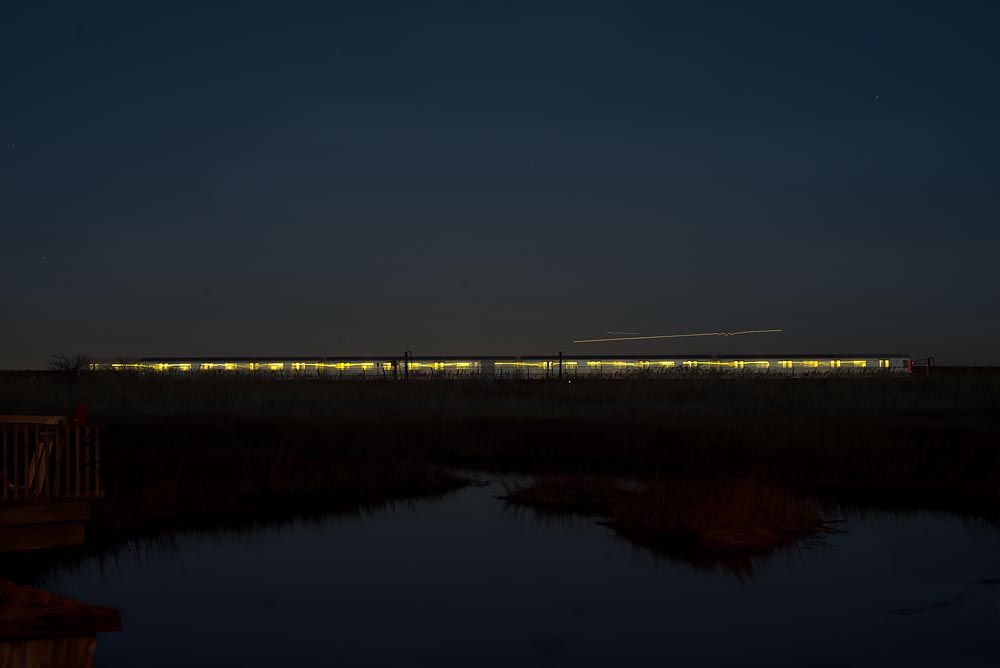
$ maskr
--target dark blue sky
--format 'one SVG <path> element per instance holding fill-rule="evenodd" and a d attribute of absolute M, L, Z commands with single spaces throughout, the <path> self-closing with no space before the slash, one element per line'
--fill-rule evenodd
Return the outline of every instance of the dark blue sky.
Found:
<path fill-rule="evenodd" d="M 418 3 L 158 4 L 10 3 L 0 8 L 0 366 L 36 365 L 49 353 L 80 350 L 95 356 L 219 354 L 511 353 L 588 352 L 568 342 L 614 330 L 666 333 L 781 327 L 787 332 L 774 339 L 614 344 L 589 350 L 632 352 L 900 351 L 955 362 L 1000 362 L 1000 163 L 998 3 Z"/>

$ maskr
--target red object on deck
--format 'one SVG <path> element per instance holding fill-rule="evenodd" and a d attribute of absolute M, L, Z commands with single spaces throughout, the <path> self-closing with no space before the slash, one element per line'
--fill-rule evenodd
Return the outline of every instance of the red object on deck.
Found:
<path fill-rule="evenodd" d="M 70 419 L 70 423 L 76 425 L 81 425 L 85 426 L 88 425 L 87 408 L 84 403 L 80 402 L 75 405 L 73 409 L 73 413 Z"/>

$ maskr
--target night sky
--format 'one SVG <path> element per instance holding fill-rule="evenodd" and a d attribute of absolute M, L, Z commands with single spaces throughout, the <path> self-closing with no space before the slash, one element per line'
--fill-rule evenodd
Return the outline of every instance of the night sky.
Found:
<path fill-rule="evenodd" d="M 519 354 L 646 352 L 904 352 L 954 363 L 1000 363 L 1000 88 L 1000 3 L 726 3 L 356 2 L 339 5 L 130 3 L 11 3 L 0 10 L 0 367 L 38 366 L 52 352 L 83 352 L 99 358 L 164 355 Z M 612 329 L 657 334 L 782 327 L 777 337 L 575 345 L 571 339 L 597 337 Z"/>

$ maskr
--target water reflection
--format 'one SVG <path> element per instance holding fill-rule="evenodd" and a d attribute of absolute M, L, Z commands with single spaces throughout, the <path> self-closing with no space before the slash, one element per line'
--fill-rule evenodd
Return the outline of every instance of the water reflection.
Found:
<path fill-rule="evenodd" d="M 783 553 L 752 564 L 753 579 L 738 580 L 727 570 L 648 552 L 623 542 L 591 518 L 544 519 L 505 510 L 495 487 L 469 488 L 440 501 L 387 508 L 366 515 L 297 521 L 238 531 L 190 531 L 122 546 L 113 556 L 84 555 L 37 575 L 44 587 L 86 601 L 119 607 L 129 621 L 127 632 L 103 637 L 97 651 L 99 666 L 270 665 L 752 665 L 768 664 L 995 665 L 1000 656 L 995 631 L 1000 621 L 998 609 L 1000 536 L 994 529 L 969 527 L 950 515 L 847 516 L 847 532 L 828 536 L 826 547 Z"/>

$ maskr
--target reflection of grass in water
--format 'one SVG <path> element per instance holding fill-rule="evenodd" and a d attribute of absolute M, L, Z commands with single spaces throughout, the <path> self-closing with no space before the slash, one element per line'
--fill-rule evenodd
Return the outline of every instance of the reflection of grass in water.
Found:
<path fill-rule="evenodd" d="M 807 557 L 829 546 L 824 542 L 820 536 L 804 537 L 794 542 L 754 551 L 724 550 L 711 550 L 697 544 L 681 542 L 669 542 L 641 543 L 617 533 L 618 540 L 630 546 L 634 550 L 650 555 L 658 562 L 662 561 L 685 564 L 699 571 L 723 571 L 743 581 L 752 580 L 765 563 L 777 557 L 781 556 L 790 561 Z"/>
<path fill-rule="evenodd" d="M 752 480 L 659 480 L 631 487 L 614 480 L 597 478 L 540 478 L 532 483 L 505 483 L 503 499 L 509 503 L 525 505 L 544 513 L 576 513 L 606 516 L 604 524 L 615 530 L 621 537 L 665 557 L 679 559 L 703 568 L 722 567 L 739 576 L 750 576 L 756 563 L 778 551 L 798 547 L 832 529 L 832 524 L 825 522 L 814 504 L 777 486 Z"/>
<path fill-rule="evenodd" d="M 411 457 L 395 457 L 377 448 L 366 451 L 347 446 L 328 435 L 318 438 L 299 429 L 284 430 L 256 429 L 257 425 L 207 423 L 122 428 L 102 449 L 102 475 L 107 493 L 105 500 L 92 503 L 92 518 L 87 527 L 87 544 L 82 548 L 23 555 L 0 555 L 0 576 L 28 583 L 52 565 L 77 563 L 82 555 L 95 556 L 107 552 L 109 560 L 150 540 L 169 540 L 171 533 L 191 529 L 232 532 L 282 525 L 294 520 L 317 521 L 334 514 L 360 514 L 423 498 L 434 498 L 468 484 L 467 478 Z"/>
<path fill-rule="evenodd" d="M 101 571 L 114 570 L 124 564 L 137 564 L 157 554 L 178 552 L 178 540 L 187 535 L 196 534 L 202 537 L 225 539 L 240 537 L 251 539 L 261 532 L 280 529 L 297 524 L 310 525 L 319 530 L 332 518 L 378 517 L 385 512 L 395 512 L 400 506 L 413 509 L 415 502 L 441 499 L 461 485 L 452 483 L 447 487 L 401 498 L 346 502 L 338 497 L 316 499 L 311 503 L 284 503 L 265 512 L 254 512 L 251 506 L 244 512 L 193 514 L 181 516 L 159 517 L 143 526 L 122 530 L 110 530 L 98 527 L 88 533 L 88 540 L 83 546 L 36 552 L 0 554 L 0 577 L 22 584 L 58 583 L 61 573 L 76 573 L 87 560 L 95 560 Z"/>

